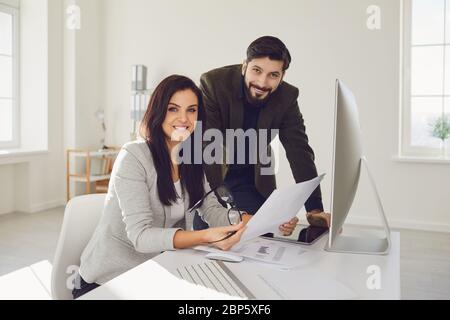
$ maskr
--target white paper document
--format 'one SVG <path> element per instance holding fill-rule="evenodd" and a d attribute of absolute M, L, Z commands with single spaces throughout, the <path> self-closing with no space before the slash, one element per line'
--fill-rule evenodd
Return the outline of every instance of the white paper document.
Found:
<path fill-rule="evenodd" d="M 248 223 L 244 232 L 241 237 L 240 244 L 252 239 L 256 238 L 267 233 L 276 233 L 280 225 L 289 221 L 296 216 L 307 200 L 323 179 L 325 174 L 322 175 L 314 179 L 287 187 L 275 190 Z"/>
<path fill-rule="evenodd" d="M 287 243 L 284 243 L 262 238 L 258 238 L 247 242 L 239 246 L 235 246 L 231 250 L 226 252 L 227 254 L 231 254 L 253 260 L 276 265 L 288 269 L 298 266 L 301 262 L 301 255 L 308 252 L 300 246 Z M 224 251 L 208 246 L 196 246 L 194 249 L 207 252 L 214 252 L 219 254 Z"/>
<path fill-rule="evenodd" d="M 293 268 L 301 262 L 301 255 L 308 252 L 299 246 L 260 238 L 258 238 L 235 247 L 231 249 L 230 253 L 245 257 L 254 260 L 279 265 L 286 268 Z"/>
<path fill-rule="evenodd" d="M 276 292 L 279 297 L 284 300 L 337 300 L 358 299 L 357 293 L 351 288 L 345 285 L 341 282 L 318 271 L 308 268 L 306 268 L 288 272 L 279 272 L 275 274 L 268 272 L 260 272 L 257 276 Z M 301 287 L 291 285 L 294 278 L 296 283 L 302 283 Z"/>

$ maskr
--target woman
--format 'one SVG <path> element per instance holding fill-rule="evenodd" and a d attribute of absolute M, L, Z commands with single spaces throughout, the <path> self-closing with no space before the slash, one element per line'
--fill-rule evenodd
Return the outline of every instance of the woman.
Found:
<path fill-rule="evenodd" d="M 141 134 L 145 141 L 128 143 L 122 149 L 115 162 L 102 217 L 89 243 L 82 253 L 78 280 L 72 294 L 76 298 L 164 251 L 186 248 L 202 244 L 211 244 L 223 250 L 228 250 L 238 242 L 244 230 L 243 223 L 230 226 L 227 209 L 221 206 L 214 193 L 210 193 L 202 202 L 197 212 L 212 228 L 199 231 L 192 231 L 193 213 L 187 212 L 210 190 L 206 182 L 202 164 L 176 164 L 176 154 L 185 150 L 181 145 L 192 144 L 195 139 L 189 136 L 203 133 L 195 129 L 198 121 L 203 121 L 205 116 L 201 92 L 191 79 L 175 75 L 167 78 L 160 83 L 153 94 L 140 128 Z M 233 236 L 227 237 L 231 232 L 236 232 Z M 242 219 L 248 221 L 249 215 Z M 197 149 L 191 147 L 192 152 Z"/>

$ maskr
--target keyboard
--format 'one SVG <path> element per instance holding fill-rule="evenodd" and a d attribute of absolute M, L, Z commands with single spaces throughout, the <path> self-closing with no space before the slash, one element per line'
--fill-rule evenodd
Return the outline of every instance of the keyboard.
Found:
<path fill-rule="evenodd" d="M 179 278 L 183 279 L 191 283 L 209 288 L 228 295 L 244 298 L 251 299 L 255 298 L 251 292 L 247 289 L 223 262 L 219 261 L 207 261 L 209 262 L 179 267 L 177 271 Z"/>

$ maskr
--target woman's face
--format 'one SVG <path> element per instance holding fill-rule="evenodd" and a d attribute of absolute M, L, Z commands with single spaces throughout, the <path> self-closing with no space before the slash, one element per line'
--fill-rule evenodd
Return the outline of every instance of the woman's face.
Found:
<path fill-rule="evenodd" d="M 196 95 L 191 89 L 186 89 L 175 93 L 171 98 L 167 107 L 167 113 L 162 126 L 166 138 L 170 144 L 177 144 L 185 140 L 193 133 L 198 117 L 198 100 Z"/>

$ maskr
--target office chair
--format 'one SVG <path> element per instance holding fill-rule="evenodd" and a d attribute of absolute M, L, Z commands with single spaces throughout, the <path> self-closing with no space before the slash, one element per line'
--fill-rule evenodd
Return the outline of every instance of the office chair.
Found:
<path fill-rule="evenodd" d="M 59 238 L 53 263 L 51 282 L 52 299 L 57 300 L 72 300 L 72 290 L 68 288 L 68 284 L 74 281 L 74 274 L 78 273 L 78 268 L 80 264 L 80 257 L 84 249 L 91 237 L 98 223 L 102 213 L 106 196 L 105 194 L 93 194 L 74 198 L 69 201 L 65 209 L 64 218 Z"/>

